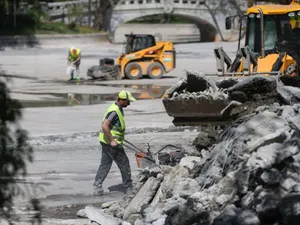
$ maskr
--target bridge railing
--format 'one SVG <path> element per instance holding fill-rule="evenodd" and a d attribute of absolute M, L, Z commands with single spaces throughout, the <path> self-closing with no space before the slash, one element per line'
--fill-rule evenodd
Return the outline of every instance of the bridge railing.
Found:
<path fill-rule="evenodd" d="M 43 12 L 45 12 L 49 17 L 63 15 L 67 15 L 71 13 L 73 8 L 78 7 L 82 8 L 83 12 L 87 12 L 90 4 L 91 11 L 92 10 L 96 8 L 97 0 L 72 0 L 74 1 L 58 2 L 53 2 L 49 3 L 45 2 L 41 2 L 39 3 Z M 24 2 L 20 4 L 20 13 L 27 14 L 30 9 L 32 6 Z"/>
<path fill-rule="evenodd" d="M 211 6 L 212 8 L 219 6 L 218 2 L 214 1 L 202 0 L 121 0 L 117 5 L 114 10 L 121 10 L 119 11 L 126 10 L 138 10 L 156 7 L 165 7 L 169 5 L 176 8 L 181 7 L 198 7 L 205 6 L 205 2 Z M 240 6 L 242 11 L 246 11 L 247 9 L 247 0 L 241 0 L 237 1 L 239 6 Z"/>
<path fill-rule="evenodd" d="M 161 8 L 165 8 L 166 13 L 168 13 L 168 5 L 178 8 L 183 7 L 200 7 L 205 5 L 205 1 L 211 4 L 215 1 L 201 0 L 113 0 L 115 5 L 114 10 L 118 11 L 129 10 L 139 10 L 151 8 L 155 7 Z M 97 5 L 97 0 L 71 0 L 73 1 L 59 2 L 48 3 L 46 2 L 40 2 L 41 7 L 44 13 L 50 18 L 63 18 L 67 16 L 72 14 L 75 7 L 80 8 L 81 12 L 85 14 L 90 11 L 94 11 Z M 21 2 L 20 13 L 27 13 L 31 6 Z M 238 3 L 243 11 L 246 11 L 247 7 L 247 0 L 239 0 Z"/>

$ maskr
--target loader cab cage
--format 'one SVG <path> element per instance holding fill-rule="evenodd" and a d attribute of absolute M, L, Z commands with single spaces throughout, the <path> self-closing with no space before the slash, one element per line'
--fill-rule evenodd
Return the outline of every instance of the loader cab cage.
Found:
<path fill-rule="evenodd" d="M 150 35 L 143 35 L 131 34 L 127 34 L 129 35 L 125 35 L 125 36 L 127 39 L 125 47 L 125 54 L 128 54 L 132 53 L 148 48 L 156 45 L 155 39 L 154 36 Z"/>
<path fill-rule="evenodd" d="M 291 13 L 278 15 L 264 15 L 264 43 L 265 53 L 268 54 L 276 52 L 276 44 L 279 40 L 283 40 L 284 38 L 289 36 L 286 29 L 285 29 L 289 24 L 294 32 L 300 28 L 300 13 L 296 12 Z M 245 46 L 249 46 L 250 50 L 256 53 L 260 52 L 262 47 L 261 44 L 261 34 L 260 19 L 260 15 L 252 13 L 248 15 L 247 22 L 247 29 L 246 33 Z"/>

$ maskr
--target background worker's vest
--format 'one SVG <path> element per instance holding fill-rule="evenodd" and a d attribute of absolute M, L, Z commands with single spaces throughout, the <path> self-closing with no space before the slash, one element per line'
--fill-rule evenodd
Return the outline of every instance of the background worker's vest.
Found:
<path fill-rule="evenodd" d="M 78 57 L 81 51 L 79 48 L 76 48 L 76 53 L 74 54 L 73 55 L 72 50 L 74 49 L 70 48 L 70 55 L 71 61 L 75 61 Z"/>
<path fill-rule="evenodd" d="M 102 122 L 105 120 L 106 116 L 109 112 L 115 111 L 117 114 L 119 118 L 120 124 L 116 126 L 115 124 L 110 131 L 115 141 L 119 144 L 123 144 L 125 131 L 125 122 L 124 117 L 117 104 L 113 103 L 107 110 L 105 114 Z M 106 144 L 110 144 L 110 141 L 108 137 L 106 136 L 105 135 L 101 127 L 99 134 L 98 140 Z"/>

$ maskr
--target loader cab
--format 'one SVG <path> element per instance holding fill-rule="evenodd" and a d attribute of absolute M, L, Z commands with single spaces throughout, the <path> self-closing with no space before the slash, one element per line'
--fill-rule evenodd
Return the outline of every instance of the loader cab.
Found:
<path fill-rule="evenodd" d="M 294 11 L 282 14 L 272 14 L 270 13 L 262 15 L 262 17 L 260 13 L 249 13 L 247 16 L 247 26 L 245 42 L 245 46 L 249 46 L 249 48 L 252 52 L 259 53 L 260 56 L 263 48 L 265 55 L 271 54 L 277 52 L 276 46 L 278 42 L 290 37 L 290 35 L 294 35 L 298 36 L 300 42 L 300 38 L 298 30 L 300 29 L 300 8 L 299 11 Z M 263 27 L 260 25 L 263 24 Z"/>
<path fill-rule="evenodd" d="M 132 53 L 148 48 L 156 45 L 155 37 L 152 35 L 148 35 L 129 34 L 125 35 L 126 39 L 125 50 L 125 54 L 129 54 Z"/>
<path fill-rule="evenodd" d="M 240 34 L 241 34 L 242 30 L 242 21 L 245 20 L 247 24 L 245 40 L 245 46 L 249 47 L 250 51 L 259 55 L 267 55 L 276 52 L 276 45 L 278 42 L 283 40 L 291 35 L 295 36 L 300 36 L 300 32 L 297 31 L 300 30 L 300 5 L 263 5 L 259 6 L 255 6 L 248 9 L 246 15 L 240 17 Z M 227 30 L 231 29 L 232 18 L 237 17 L 237 16 L 226 17 L 225 26 Z M 240 35 L 238 49 L 239 47 L 240 49 L 241 35 Z M 290 31 L 286 27 L 290 27 Z"/>

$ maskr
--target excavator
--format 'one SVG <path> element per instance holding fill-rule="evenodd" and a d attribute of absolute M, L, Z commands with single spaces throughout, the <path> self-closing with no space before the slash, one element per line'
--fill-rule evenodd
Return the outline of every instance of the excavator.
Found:
<path fill-rule="evenodd" d="M 107 58 L 100 59 L 100 65 L 90 67 L 87 72 L 87 76 L 96 79 L 108 80 L 111 79 L 121 79 L 125 78 L 135 80 L 147 76 L 152 79 L 159 79 L 165 74 L 176 68 L 176 52 L 173 43 L 168 41 L 156 41 L 154 36 L 150 34 L 125 34 L 126 42 L 124 46 L 124 51 L 116 60 Z"/>
<path fill-rule="evenodd" d="M 224 51 L 222 47 L 214 49 L 214 53 L 216 58 L 217 74 L 206 74 L 206 76 L 213 76 L 222 79 L 228 77 L 234 77 L 238 79 L 243 79 L 252 76 L 274 76 L 282 81 L 283 85 L 294 86 L 299 86 L 300 64 L 300 0 L 292 0 L 289 5 L 267 4 L 253 6 L 247 9 L 245 15 L 238 17 L 240 22 L 238 48 L 236 56 L 233 62 L 230 58 Z M 223 112 L 228 106 L 227 102 L 216 100 L 200 100 L 194 101 L 190 100 L 174 99 L 167 95 L 163 100 L 164 107 L 169 116 L 174 118 L 173 123 L 176 126 L 196 126 L 208 124 L 223 125 L 227 123 L 231 118 L 224 117 Z M 242 23 L 243 19 L 247 21 L 244 47 L 241 47 L 242 35 Z M 233 20 L 235 16 L 226 17 L 225 23 L 226 29 L 231 29 Z"/>

